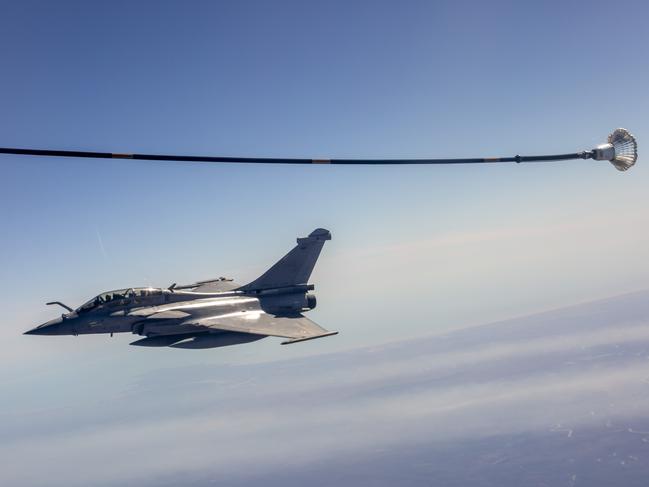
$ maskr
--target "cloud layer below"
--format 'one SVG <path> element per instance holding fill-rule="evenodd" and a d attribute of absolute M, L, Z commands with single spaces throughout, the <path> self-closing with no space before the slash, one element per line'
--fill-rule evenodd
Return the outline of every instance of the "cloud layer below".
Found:
<path fill-rule="evenodd" d="M 4 485 L 93 485 L 135 483 L 164 484 L 165 479 L 240 482 L 292 470 L 307 471 L 325 462 L 335 465 L 355 458 L 366 462 L 385 451 L 401 450 L 416 445 L 443 449 L 455 442 L 476 442 L 504 436 L 546 434 L 575 437 L 580 431 L 611 430 L 611 425 L 648 420 L 649 391 L 649 293 L 640 293 L 515 320 L 371 348 L 287 361 L 223 367 L 209 366 L 159 370 L 137 378 L 129 387 L 118 391 L 107 386 L 106 397 L 90 395 L 73 402 L 62 401 L 29 411 L 3 408 L 0 452 L 5 466 L 1 475 Z M 629 439 L 638 442 L 638 433 L 627 432 Z"/>

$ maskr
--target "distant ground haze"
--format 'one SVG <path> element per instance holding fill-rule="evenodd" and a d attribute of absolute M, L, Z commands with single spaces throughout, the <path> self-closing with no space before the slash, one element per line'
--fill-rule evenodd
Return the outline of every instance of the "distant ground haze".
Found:
<path fill-rule="evenodd" d="M 480 486 L 527 485 L 646 485 L 649 471 L 649 292 L 639 292 L 517 319 L 373 347 L 292 360 L 245 365 L 165 368 L 136 377 L 130 386 L 99 402 L 91 396 L 58 408 L 56 404 L 42 404 L 38 411 L 3 406 L 0 451 L 5 463 L 1 477 L 4 485 L 216 485 L 387 485 L 476 485 Z M 39 468 L 22 469 L 27 459 Z"/>
<path fill-rule="evenodd" d="M 212 164 L 17 156 L 0 156 L 0 487 L 271 485 L 599 486 L 649 484 L 647 402 L 649 292 L 635 292 L 649 287 L 649 169 L 644 150 L 649 137 L 648 1 L 558 1 L 302 0 L 134 1 L 25 0 L 1 3 L 0 146 L 117 152 L 316 158 L 495 157 L 573 152 L 601 145 L 614 127 L 626 127 L 639 139 L 639 162 L 622 174 L 605 161 L 427 166 L 383 166 Z M 283 347 L 272 337 L 246 345 L 204 351 L 131 348 L 132 334 L 43 337 L 22 335 L 24 331 L 61 315 L 49 300 L 76 307 L 105 290 L 144 286 L 160 287 L 225 276 L 246 284 L 257 277 L 317 226 L 332 232 L 311 278 L 319 304 L 307 317 L 340 335 Z"/>

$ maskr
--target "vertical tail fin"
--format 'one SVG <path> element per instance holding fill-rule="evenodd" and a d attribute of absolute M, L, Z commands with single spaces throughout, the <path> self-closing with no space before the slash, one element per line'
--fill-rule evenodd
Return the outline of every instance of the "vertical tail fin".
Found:
<path fill-rule="evenodd" d="M 245 291 L 283 287 L 302 284 L 306 284 L 311 274 L 325 241 L 331 240 L 331 234 L 327 229 L 318 228 L 306 237 L 297 239 L 297 245 L 288 253 L 261 276 L 250 283 L 240 288 Z"/>

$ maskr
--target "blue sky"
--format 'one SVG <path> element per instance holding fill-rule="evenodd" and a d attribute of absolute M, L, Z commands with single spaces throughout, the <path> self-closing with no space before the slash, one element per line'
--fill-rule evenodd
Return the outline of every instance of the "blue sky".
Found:
<path fill-rule="evenodd" d="M 137 152 L 313 157 L 441 157 L 528 154 L 580 150 L 602 142 L 613 127 L 626 126 L 642 140 L 647 130 L 647 35 L 641 24 L 648 8 L 641 2 L 616 4 L 616 10 L 633 12 L 610 34 L 609 3 L 428 2 L 25 2 L 5 5 L 0 32 L 4 69 L 0 92 L 2 145 Z M 446 328 L 646 287 L 647 170 L 641 164 L 625 175 L 607 165 L 582 162 L 548 165 L 474 167 L 274 167 L 48 159 L 2 156 L 0 190 L 4 237 L 0 242 L 0 262 L 4 277 L 0 286 L 10 320 L 4 327 L 9 338 L 52 314 L 41 303 L 54 297 L 75 305 L 102 290 L 140 284 L 164 285 L 227 274 L 243 280 L 252 278 L 289 248 L 294 238 L 322 225 L 334 234 L 315 276 L 322 304 L 315 314 L 327 320 L 326 326 L 344 331 L 338 343 L 344 346 L 394 338 L 389 321 L 399 317 L 401 305 L 371 312 L 377 302 L 433 303 L 423 318 L 404 310 L 408 335 L 431 330 L 431 320 Z M 459 246 L 448 237 L 469 239 Z"/>
<path fill-rule="evenodd" d="M 649 140 L 646 2 L 594 2 L 264 1 L 4 2 L 0 19 L 0 146 L 83 150 L 289 157 L 461 157 L 570 152 L 599 145 L 614 127 L 628 127 L 640 140 L 640 162 L 624 175 L 606 163 L 582 161 L 554 164 L 427 167 L 244 166 L 0 157 L 0 303 L 3 309 L 0 387 L 9 398 L 0 411 L 9 417 L 65 411 L 80 399 L 92 425 L 94 412 L 147 380 L 188 367 L 213 367 L 282 360 L 381 344 L 649 288 L 649 170 L 643 159 L 643 142 Z M 127 346 L 132 336 L 33 337 L 20 334 L 59 313 L 43 303 L 57 299 L 75 306 L 104 290 L 140 285 L 165 286 L 225 275 L 243 282 L 254 278 L 315 227 L 326 227 L 333 233 L 313 276 L 319 305 L 309 316 L 339 336 L 285 348 L 272 338 L 244 346 L 205 351 L 143 350 Z M 56 441 L 45 436 L 38 445 L 48 451 Z"/>
<path fill-rule="evenodd" d="M 2 332 L 9 347 L 2 363 L 30 371 L 72 352 L 70 364 L 93 357 L 127 357 L 127 367 L 151 368 L 151 356 L 125 347 L 130 337 L 43 340 L 18 334 L 56 313 L 43 303 L 56 298 L 75 306 L 103 290 L 141 284 L 166 285 L 228 274 L 242 281 L 255 277 L 291 247 L 295 237 L 322 225 L 334 233 L 314 276 L 320 305 L 311 315 L 326 327 L 342 331 L 337 338 L 288 350 L 270 341 L 225 351 L 157 353 L 157 361 L 233 361 L 276 358 L 349 348 L 512 316 L 648 287 L 648 171 L 642 162 L 642 142 L 648 132 L 646 3 L 610 2 L 43 2 L 23 1 L 4 4 L 0 33 L 3 72 L 0 81 L 0 130 L 3 146 L 142 152 L 303 157 L 450 157 L 549 153 L 586 149 L 602 142 L 613 128 L 626 125 L 641 141 L 641 161 L 631 172 L 620 174 L 607 164 L 580 161 L 563 164 L 444 167 L 275 167 L 46 159 L 4 156 L 0 160 L 2 304 L 6 316 Z"/>

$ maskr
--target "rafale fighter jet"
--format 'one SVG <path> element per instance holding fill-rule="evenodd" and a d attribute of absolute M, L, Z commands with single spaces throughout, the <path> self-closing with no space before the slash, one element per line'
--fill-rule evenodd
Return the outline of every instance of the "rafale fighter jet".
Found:
<path fill-rule="evenodd" d="M 180 286 L 173 285 L 166 289 L 154 288 L 131 288 L 103 293 L 74 310 L 58 301 L 46 304 L 57 304 L 69 311 L 60 317 L 28 331 L 27 335 L 70 335 L 129 332 L 143 337 L 130 345 L 158 347 L 168 346 L 178 348 L 194 349 L 213 348 L 255 341 L 270 336 L 289 338 L 281 344 L 289 344 L 338 334 L 322 328 L 301 314 L 316 307 L 315 295 L 307 293 L 315 288 L 308 280 L 325 241 L 332 239 L 330 231 L 316 228 L 308 237 L 297 239 L 297 245 L 259 278 L 243 286 L 224 278 Z"/>

